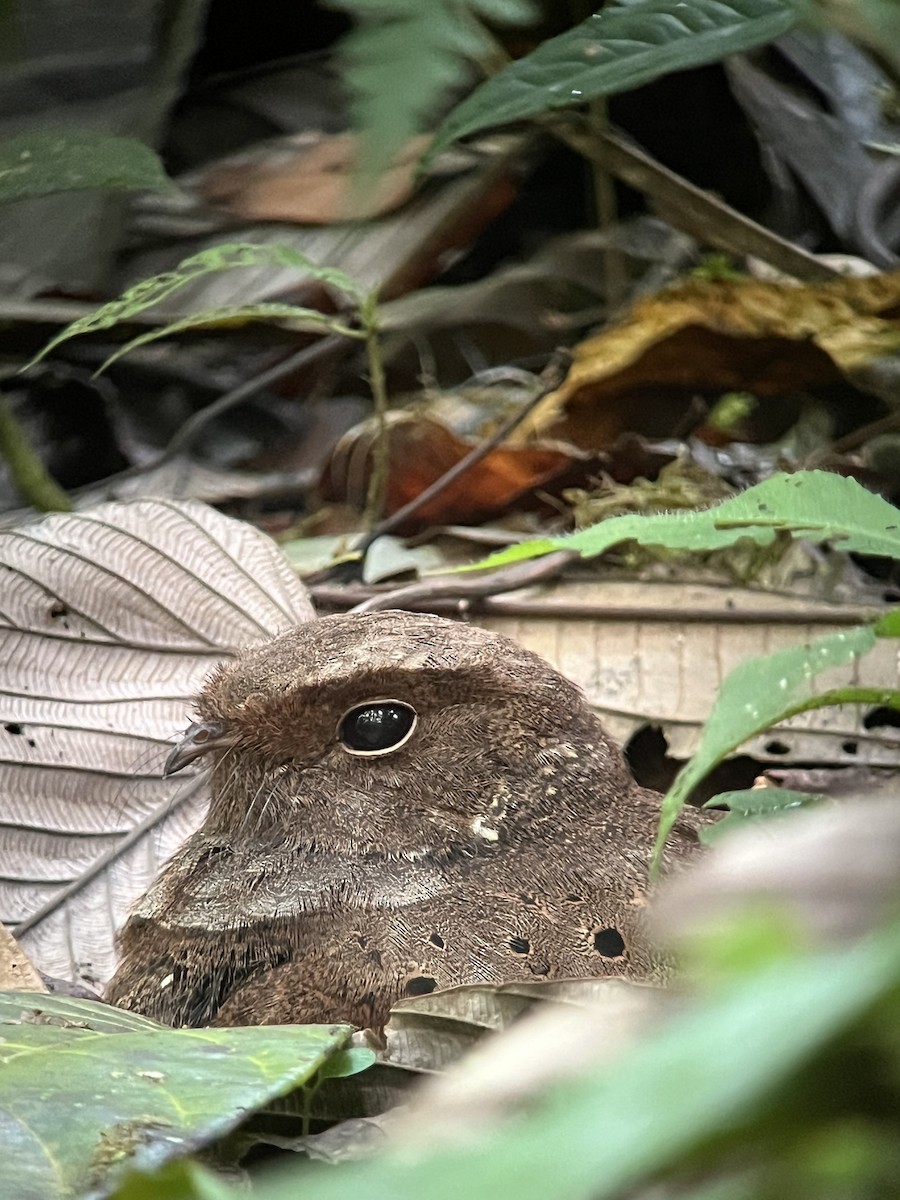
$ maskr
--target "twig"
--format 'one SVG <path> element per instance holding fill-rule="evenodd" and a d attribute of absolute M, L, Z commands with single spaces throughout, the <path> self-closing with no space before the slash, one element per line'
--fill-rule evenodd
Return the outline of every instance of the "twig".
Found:
<path fill-rule="evenodd" d="M 362 302 L 361 317 L 364 328 L 370 387 L 372 393 L 377 432 L 373 455 L 372 472 L 368 488 L 364 518 L 364 527 L 370 530 L 375 528 L 383 511 L 389 471 L 389 451 L 387 427 L 388 402 L 386 381 L 379 337 L 377 301 L 374 295 L 370 295 Z"/>
<path fill-rule="evenodd" d="M 580 559 L 578 551 L 558 550 L 546 555 L 477 574 L 459 574 L 429 578 L 370 598 L 352 608 L 351 612 L 360 613 L 421 606 L 427 610 L 435 601 L 450 599 L 475 599 L 529 586 L 555 578 L 571 563 Z"/>
<path fill-rule="evenodd" d="M 184 452 L 207 424 L 254 394 L 285 376 L 330 354 L 347 341 L 341 334 L 330 334 L 296 352 L 264 371 L 243 382 L 224 394 L 188 419 L 170 440 L 158 458 L 140 469 L 146 471 L 162 466 Z"/>

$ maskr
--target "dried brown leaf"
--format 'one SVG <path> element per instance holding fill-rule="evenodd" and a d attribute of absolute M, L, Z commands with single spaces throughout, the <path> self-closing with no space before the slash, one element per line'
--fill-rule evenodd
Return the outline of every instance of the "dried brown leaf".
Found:
<path fill-rule="evenodd" d="M 752 280 L 688 280 L 637 302 L 622 321 L 577 345 L 573 364 L 562 386 L 543 400 L 517 435 L 563 437 L 577 446 L 594 449 L 607 447 L 621 430 L 631 428 L 648 433 L 671 432 L 694 394 L 745 391 L 760 397 L 778 396 L 841 381 L 900 348 L 900 322 L 896 316 L 900 293 L 900 272 L 810 286 Z"/>
<path fill-rule="evenodd" d="M 413 137 L 400 150 L 391 166 L 378 178 L 377 185 L 361 191 L 354 185 L 359 138 L 350 132 L 328 136 L 309 132 L 261 145 L 212 165 L 202 173 L 195 186 L 205 200 L 225 209 L 231 216 L 245 221 L 271 220 L 310 224 L 325 224 L 339 221 L 368 219 L 393 211 L 412 196 L 417 162 L 431 140 L 427 134 Z"/>
<path fill-rule="evenodd" d="M 569 447 L 554 443 L 524 446 L 499 445 L 415 513 L 398 532 L 408 532 L 434 524 L 475 523 L 507 510 L 512 504 L 559 477 L 583 457 Z M 397 511 L 451 469 L 472 450 L 473 443 L 457 435 L 441 421 L 411 413 L 395 413 L 388 424 L 390 467 L 384 513 Z M 364 507 L 377 431 L 371 420 L 354 427 L 340 439 L 324 469 L 321 489 L 325 500 Z"/>

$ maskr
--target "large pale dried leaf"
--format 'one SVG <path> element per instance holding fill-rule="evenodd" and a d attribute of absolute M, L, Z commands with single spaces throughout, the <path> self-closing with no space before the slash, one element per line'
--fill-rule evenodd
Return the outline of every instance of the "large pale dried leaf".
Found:
<path fill-rule="evenodd" d="M 558 995 L 546 998 L 556 1003 L 538 1005 L 531 998 L 529 1015 L 499 1038 L 487 1040 L 444 1076 L 432 1080 L 417 1093 L 415 1103 L 388 1131 L 390 1139 L 407 1148 L 459 1142 L 481 1135 L 539 1102 L 550 1089 L 593 1068 L 609 1067 L 634 1040 L 672 1010 L 672 998 L 662 989 L 624 979 L 568 980 Z M 395 1009 L 392 1024 L 399 1015 Z"/>
<path fill-rule="evenodd" d="M 637 405 L 667 414 L 666 403 L 681 405 L 696 393 L 749 392 L 761 397 L 773 397 L 839 381 L 865 369 L 875 360 L 900 349 L 900 322 L 895 315 L 900 297 L 900 271 L 884 275 L 809 286 L 751 280 L 708 281 L 691 279 L 637 303 L 620 323 L 577 345 L 574 362 L 562 386 L 540 403 L 519 434 L 562 436 L 581 446 L 595 448 L 609 444 Z"/>
<path fill-rule="evenodd" d="M 884 610 L 877 597 L 858 594 L 853 603 L 690 583 L 573 580 L 494 597 L 479 622 L 549 659 L 559 670 L 580 685 L 612 735 L 623 743 L 644 726 L 662 730 L 672 757 L 685 760 L 694 753 L 718 688 L 729 671 L 742 661 L 874 619 Z M 812 710 L 749 739 L 740 751 L 772 764 L 803 761 L 843 765 L 897 765 L 897 729 L 871 722 L 872 712 L 861 705 Z M 868 686 L 897 688 L 897 652 L 892 642 L 883 638 L 864 659 L 830 671 L 822 686 Z"/>
<path fill-rule="evenodd" d="M 661 989 L 622 978 L 582 978 L 546 981 L 468 984 L 402 1000 L 392 1008 L 383 1048 L 371 1068 L 350 1077 L 326 1081 L 315 1097 L 312 1113 L 320 1120 L 374 1118 L 409 1100 L 409 1089 L 461 1063 L 463 1093 L 470 1098 L 484 1086 L 491 1095 L 485 1097 L 486 1109 L 510 1111 L 525 1104 L 552 1080 L 569 1073 L 591 1053 L 611 1055 L 648 1013 L 661 1004 Z M 316 1141 L 317 1153 L 331 1157 L 355 1157 L 364 1147 L 378 1144 L 365 1123 Z M 438 1108 L 452 1095 L 454 1106 L 460 1094 L 454 1081 L 435 1095 Z M 545 1031 L 551 1042 L 558 1038 L 561 1053 L 536 1053 L 536 1044 L 544 1048 Z M 425 1093 L 415 1091 L 415 1112 Z M 367 1035 L 357 1034 L 355 1040 L 365 1042 Z M 503 1032 L 503 1039 L 486 1036 Z M 489 1087 L 484 1080 L 496 1076 Z M 433 1112 L 428 1104 L 428 1123 Z M 502 1070 L 493 1070 L 502 1061 Z"/>
<path fill-rule="evenodd" d="M 581 1008 L 597 1003 L 614 1004 L 614 997 L 630 996 L 634 990 L 641 994 L 655 989 L 632 983 L 624 978 L 577 978 L 553 981 L 513 982 L 502 984 L 467 984 L 400 1001 L 392 1008 L 383 1061 L 409 1069 L 432 1072 L 446 1069 L 489 1033 L 507 1030 L 525 1016 L 548 1005 Z"/>
<path fill-rule="evenodd" d="M 0 755 L 4 784 L 0 799 L 0 853 L 5 867 L 0 885 L 0 918 L 17 928 L 23 945 L 47 974 L 94 984 L 107 978 L 114 964 L 113 935 L 132 901 L 146 888 L 162 863 L 201 820 L 206 800 L 203 774 L 163 781 L 161 771 L 171 737 L 190 719 L 191 701 L 211 668 L 224 657 L 313 615 L 308 598 L 272 542 L 261 533 L 199 504 L 141 500 L 62 515 L 0 533 L 0 566 L 4 579 L 0 611 Z"/>

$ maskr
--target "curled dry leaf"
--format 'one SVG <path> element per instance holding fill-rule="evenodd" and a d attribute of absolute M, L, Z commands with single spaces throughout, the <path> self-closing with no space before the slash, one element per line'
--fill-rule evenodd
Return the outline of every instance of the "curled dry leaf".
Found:
<path fill-rule="evenodd" d="M 375 1149 L 390 1129 L 406 1140 L 406 1118 L 393 1115 L 398 1106 L 411 1102 L 417 1116 L 414 1125 L 418 1139 L 420 1102 L 425 1105 L 421 1131 L 441 1123 L 445 1102 L 454 1126 L 454 1136 L 463 1136 L 483 1120 L 489 1127 L 506 1114 L 528 1105 L 547 1084 L 588 1064 L 594 1054 L 613 1054 L 650 1015 L 666 1002 L 662 988 L 620 978 L 577 978 L 493 984 L 468 984 L 402 1000 L 393 1007 L 376 1062 L 363 1073 L 326 1081 L 313 1099 L 313 1115 L 320 1120 L 344 1122 L 316 1138 L 316 1156 L 334 1158 L 356 1157 L 366 1149 Z M 433 1092 L 418 1087 L 446 1071 L 449 1082 Z M 372 1129 L 370 1121 L 391 1110 L 391 1120 Z M 368 1046 L 371 1034 L 357 1033 L 354 1040 Z M 471 1129 L 463 1114 L 471 1103 L 474 1115 Z M 359 1126 L 347 1128 L 348 1118 Z"/>
<path fill-rule="evenodd" d="M 94 985 L 109 977 L 115 962 L 114 935 L 132 901 L 149 885 L 162 863 L 198 824 L 206 807 L 205 779 L 201 773 L 165 780 L 160 776 L 170 740 L 190 719 L 191 701 L 212 666 L 235 651 L 314 615 L 309 599 L 273 542 L 252 527 L 224 517 L 201 504 L 138 500 L 50 518 L 0 533 L 0 567 L 4 580 L 0 617 L 0 749 L 4 786 L 0 799 L 0 853 L 4 866 L 0 890 L 0 914 L 45 973 Z"/>
<path fill-rule="evenodd" d="M 565 474 L 573 464 L 583 468 L 582 456 L 570 447 L 547 442 L 542 445 L 496 447 L 432 500 L 420 508 L 397 532 L 406 533 L 434 524 L 477 523 L 507 510 L 511 505 Z M 384 512 L 387 516 L 397 511 L 451 469 L 471 451 L 474 444 L 459 436 L 437 419 L 399 411 L 390 415 L 387 431 L 389 443 L 390 467 Z M 375 421 L 365 421 L 342 436 L 325 466 L 320 487 L 325 500 L 364 507 L 377 433 Z"/>
<path fill-rule="evenodd" d="M 870 933 L 897 912 L 900 902 L 900 880 L 896 869 L 900 857 L 900 808 L 892 798 L 805 808 L 778 821 L 762 822 L 737 829 L 691 870 L 663 885 L 652 908 L 653 927 L 668 943 L 683 944 L 750 911 L 778 911 L 805 942 L 825 946 L 845 943 Z"/>
<path fill-rule="evenodd" d="M 624 427 L 654 436 L 668 434 L 683 421 L 693 395 L 742 391 L 761 397 L 779 397 L 860 376 L 874 360 L 900 349 L 900 320 L 896 317 L 900 291 L 900 271 L 889 274 L 811 286 L 751 280 L 688 280 L 638 302 L 620 323 L 580 343 L 574 350 L 574 362 L 563 384 L 540 403 L 516 435 L 562 437 L 581 447 L 595 449 L 607 447 Z"/>
<path fill-rule="evenodd" d="M 636 1036 L 670 1010 L 672 999 L 662 988 L 625 979 L 608 978 L 497 988 L 491 996 L 486 988 L 459 988 L 446 992 L 450 1011 L 441 1019 L 450 1030 L 462 1006 L 470 1010 L 476 1022 L 487 1016 L 491 1024 L 507 1008 L 502 1027 L 514 1011 L 529 1013 L 500 1037 L 488 1039 L 444 1076 L 430 1080 L 416 1095 L 414 1104 L 387 1130 L 390 1140 L 406 1153 L 427 1152 L 437 1144 L 450 1144 L 490 1135 L 498 1125 L 542 1100 L 549 1089 L 586 1071 L 611 1064 Z M 408 1020 L 419 1006 L 404 1002 L 392 1015 L 397 1048 L 400 1033 L 410 1047 Z M 420 1029 L 419 1047 L 438 1040 L 439 1025 Z M 421 998 L 434 1001 L 433 1010 L 441 1007 L 439 993 Z"/>

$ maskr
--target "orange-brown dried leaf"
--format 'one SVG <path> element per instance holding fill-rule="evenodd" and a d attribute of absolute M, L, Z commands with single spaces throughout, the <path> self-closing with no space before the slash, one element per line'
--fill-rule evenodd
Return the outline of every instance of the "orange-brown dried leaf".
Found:
<path fill-rule="evenodd" d="M 282 143 L 263 147 L 211 167 L 198 184 L 198 190 L 208 203 L 214 204 L 241 220 L 280 220 L 306 224 L 319 224 L 375 217 L 394 210 L 410 198 L 414 189 L 414 176 L 418 160 L 431 138 L 425 134 L 410 139 L 398 153 L 390 168 L 364 190 L 357 187 L 355 175 L 358 146 L 357 135 L 345 134 L 285 139 Z"/>
<path fill-rule="evenodd" d="M 574 461 L 571 449 L 559 445 L 533 444 L 525 446 L 499 446 L 490 452 L 432 500 L 425 504 L 398 532 L 405 533 L 433 524 L 479 522 L 504 511 L 516 502 L 566 471 Z M 453 467 L 472 450 L 473 445 L 436 420 L 412 414 L 394 414 L 388 425 L 390 467 L 384 515 L 393 514 Z M 365 503 L 377 431 L 371 421 L 350 430 L 339 442 L 324 469 L 321 490 L 326 501 L 348 503 L 360 509 Z"/>
<path fill-rule="evenodd" d="M 885 275 L 810 286 L 749 280 L 688 280 L 635 304 L 624 320 L 577 345 L 572 366 L 562 386 L 545 398 L 519 435 L 563 437 L 579 447 L 605 448 L 623 429 L 639 427 L 640 431 L 660 435 L 671 431 L 693 396 L 743 390 L 760 397 L 776 397 L 836 382 L 880 356 L 900 350 L 900 271 Z"/>

